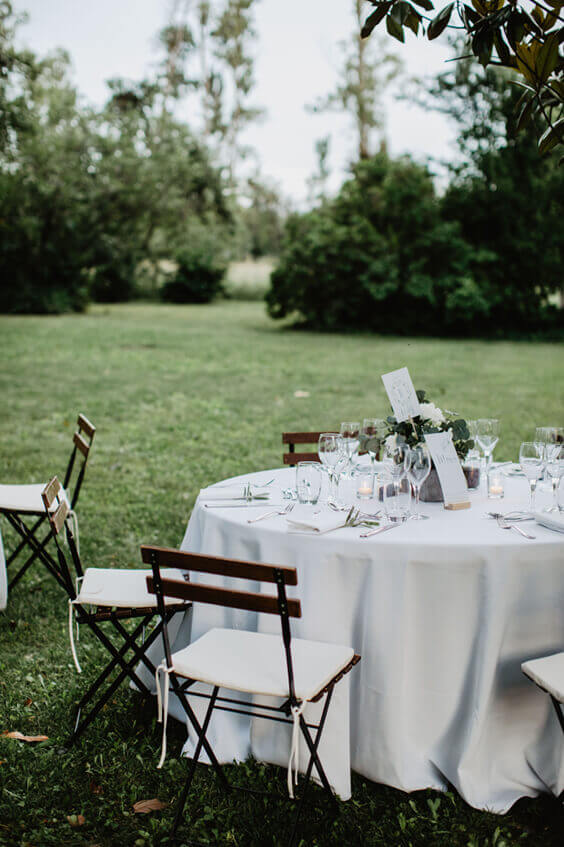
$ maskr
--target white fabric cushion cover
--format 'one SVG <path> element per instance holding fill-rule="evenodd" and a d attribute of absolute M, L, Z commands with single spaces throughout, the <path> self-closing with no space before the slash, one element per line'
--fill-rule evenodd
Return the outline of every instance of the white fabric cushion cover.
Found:
<path fill-rule="evenodd" d="M 521 666 L 522 671 L 539 686 L 556 698 L 559 702 L 564 703 L 564 651 L 556 654 L 525 662 Z"/>
<path fill-rule="evenodd" d="M 88 568 L 80 585 L 78 596 L 74 602 L 84 604 L 112 607 L 135 608 L 156 607 L 156 595 L 149 593 L 147 589 L 146 578 L 152 574 L 152 569 L 124 569 Z M 162 569 L 160 575 L 164 578 L 182 581 L 182 572 L 177 569 Z M 166 605 L 181 603 L 183 601 L 173 597 L 165 597 Z"/>
<path fill-rule="evenodd" d="M 41 495 L 47 483 L 42 484 L 8 485 L 0 485 L 0 509 L 10 510 L 15 512 L 44 513 L 45 510 Z M 66 501 L 70 509 L 70 504 L 66 492 L 61 487 L 60 497 Z M 53 510 L 57 507 L 54 503 Z"/>
<path fill-rule="evenodd" d="M 287 697 L 289 693 L 285 651 L 281 636 L 240 630 L 213 628 L 185 648 L 173 654 L 172 659 L 174 671 L 182 676 L 233 690 L 277 697 Z M 310 700 L 340 671 L 350 662 L 354 654 L 353 648 L 343 646 L 295 638 L 291 642 L 296 697 L 301 700 Z"/>

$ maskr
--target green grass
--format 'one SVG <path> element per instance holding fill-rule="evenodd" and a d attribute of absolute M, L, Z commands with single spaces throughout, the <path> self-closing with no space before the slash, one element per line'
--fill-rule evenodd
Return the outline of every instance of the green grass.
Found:
<path fill-rule="evenodd" d="M 334 426 L 342 420 L 387 413 L 380 373 L 408 364 L 416 386 L 426 388 L 432 400 L 471 417 L 498 416 L 503 424 L 496 458 L 515 458 L 520 441 L 532 436 L 535 425 L 560 423 L 562 348 L 556 345 L 423 340 L 312 334 L 280 327 L 268 320 L 260 303 L 223 302 L 202 308 L 139 305 L 93 308 L 87 315 L 40 318 L 0 318 L 3 360 L 0 376 L 0 462 L 2 481 L 39 481 L 64 470 L 77 411 L 83 411 L 98 427 L 80 506 L 82 556 L 87 564 L 139 566 L 140 542 L 179 545 L 198 489 L 222 477 L 281 464 L 281 431 Z M 144 705 L 124 686 L 75 749 L 66 749 L 73 707 L 86 680 L 76 675 L 70 659 L 66 629 L 66 601 L 51 579 L 39 568 L 12 595 L 6 614 L 0 614 L 0 729 L 49 735 L 49 741 L 32 747 L 0 738 L 0 845 L 164 845 L 171 810 L 140 817 L 132 813 L 133 801 L 155 797 L 172 802 L 187 764 L 177 758 L 184 730 L 173 728 L 166 768 L 156 771 L 160 736 L 152 703 Z M 525 844 L 546 847 L 562 844 L 563 816 L 559 804 L 550 796 L 521 801 L 503 818 L 469 809 L 456 794 L 427 791 L 409 795 L 354 777 L 352 798 L 334 822 L 312 810 L 303 824 L 304 845 L 432 845 L 478 847 Z M 269 811 L 255 800 L 227 801 L 216 792 L 214 781 L 203 770 L 191 809 L 204 812 L 194 836 L 225 844 L 262 847 L 287 830 L 288 805 L 280 801 Z M 276 787 L 283 797 L 284 776 L 275 769 L 243 765 L 236 768 L 238 780 Z M 80 647 L 88 679 L 103 656 L 87 634 Z M 85 825 L 73 829 L 66 816 L 84 814 Z M 309 392 L 309 397 L 295 398 L 297 390 Z"/>

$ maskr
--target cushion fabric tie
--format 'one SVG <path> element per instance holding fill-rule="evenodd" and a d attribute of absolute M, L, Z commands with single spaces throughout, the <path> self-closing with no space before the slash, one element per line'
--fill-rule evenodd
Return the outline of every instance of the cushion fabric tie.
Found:
<path fill-rule="evenodd" d="M 75 511 L 72 508 L 68 513 L 66 520 L 70 525 L 70 531 L 74 539 L 77 551 L 80 556 L 79 532 L 78 517 Z"/>
<path fill-rule="evenodd" d="M 164 659 L 155 671 L 155 677 L 157 697 L 157 723 L 163 723 L 163 727 L 160 759 L 157 768 L 161 769 L 166 758 L 166 754 L 167 744 L 166 735 L 168 712 L 169 690 L 169 676 L 173 669 L 172 667 L 168 668 Z M 164 695 L 161 694 L 161 686 L 158 672 L 162 672 L 165 677 L 165 682 Z"/>
<path fill-rule="evenodd" d="M 306 700 L 298 706 L 291 706 L 291 711 L 293 719 L 292 737 L 291 748 L 288 766 L 287 781 L 288 790 L 290 799 L 294 799 L 294 783 L 296 786 L 298 782 L 299 762 L 299 748 L 300 726 L 300 718 L 306 706 Z"/>

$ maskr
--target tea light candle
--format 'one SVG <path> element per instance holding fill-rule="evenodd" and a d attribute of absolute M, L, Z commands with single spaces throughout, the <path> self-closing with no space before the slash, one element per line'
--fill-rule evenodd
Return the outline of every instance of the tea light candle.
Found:
<path fill-rule="evenodd" d="M 360 499 L 367 499 L 372 497 L 373 491 L 372 480 L 370 476 L 363 477 L 359 478 L 357 485 L 357 497 Z"/>
<path fill-rule="evenodd" d="M 504 485 L 502 473 L 495 469 L 491 469 L 488 474 L 487 480 L 488 498 L 493 499 L 500 499 L 504 497 Z"/>

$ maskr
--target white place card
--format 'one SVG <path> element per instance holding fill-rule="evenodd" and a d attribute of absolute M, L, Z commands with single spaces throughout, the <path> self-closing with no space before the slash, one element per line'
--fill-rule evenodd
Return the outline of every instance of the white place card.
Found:
<path fill-rule="evenodd" d="M 398 423 L 408 420 L 420 414 L 420 405 L 407 367 L 402 368 L 382 375 L 382 379 L 395 416 Z"/>
<path fill-rule="evenodd" d="M 438 475 L 443 493 L 445 508 L 449 509 L 468 508 L 470 504 L 466 479 L 452 439 L 452 431 L 425 434 L 425 439 Z"/>

